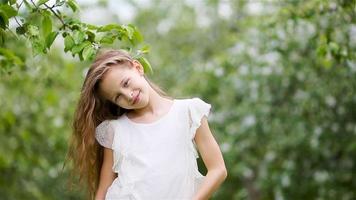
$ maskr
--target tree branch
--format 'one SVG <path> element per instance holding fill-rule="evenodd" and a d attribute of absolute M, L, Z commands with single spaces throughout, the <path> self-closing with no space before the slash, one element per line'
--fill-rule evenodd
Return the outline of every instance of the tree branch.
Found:
<path fill-rule="evenodd" d="M 14 18 L 17 24 L 21 27 L 22 26 L 18 21 L 16 17 L 16 15 Z"/>
<path fill-rule="evenodd" d="M 51 7 L 46 4 L 44 4 L 46 8 L 50 10 L 55 16 L 56 17 L 59 19 L 63 26 L 63 28 L 66 28 L 66 25 L 61 17 L 62 16 L 60 16 L 52 9 L 56 6 L 53 6 Z M 30 0 L 33 5 L 38 9 L 41 9 L 32 1 L 34 0 Z"/>
<path fill-rule="evenodd" d="M 60 20 L 63 26 L 63 28 L 66 28 L 66 25 L 61 17 L 53 10 L 54 6 L 50 7 L 46 4 L 44 4 L 46 7 L 47 8 Z"/>

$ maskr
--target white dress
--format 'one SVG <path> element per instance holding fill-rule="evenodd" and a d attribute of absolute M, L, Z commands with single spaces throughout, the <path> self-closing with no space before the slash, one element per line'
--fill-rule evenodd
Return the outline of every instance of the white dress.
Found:
<path fill-rule="evenodd" d="M 114 120 L 107 120 L 98 125 L 96 129 L 96 139 L 104 147 L 113 149 L 114 163 L 112 168 L 113 172 L 118 173 L 118 177 L 113 181 L 107 191 L 105 199 L 108 200 L 191 200 L 205 177 L 198 170 L 196 159 L 199 157 L 194 140 L 195 133 L 200 124 L 204 115 L 208 117 L 211 109 L 211 105 L 196 97 L 189 99 L 174 99 L 173 104 L 168 112 L 159 119 L 151 123 L 138 123 L 129 119 L 125 114 Z"/>

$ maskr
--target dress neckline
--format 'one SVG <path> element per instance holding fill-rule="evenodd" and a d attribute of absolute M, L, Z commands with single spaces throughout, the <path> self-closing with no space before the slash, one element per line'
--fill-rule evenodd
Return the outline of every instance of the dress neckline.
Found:
<path fill-rule="evenodd" d="M 169 111 L 162 116 L 158 119 L 152 122 L 146 123 L 132 121 L 129 117 L 128 119 L 127 113 L 126 113 L 123 115 L 126 120 L 127 121 L 131 124 L 138 126 L 149 126 L 154 125 L 162 121 L 166 118 L 171 114 L 173 109 L 174 109 L 176 103 L 176 99 L 173 99 L 173 102 L 171 106 L 170 107 Z"/>

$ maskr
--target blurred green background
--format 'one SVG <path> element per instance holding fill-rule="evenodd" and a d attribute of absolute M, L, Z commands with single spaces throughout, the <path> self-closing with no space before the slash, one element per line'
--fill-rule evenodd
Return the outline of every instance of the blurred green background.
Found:
<path fill-rule="evenodd" d="M 356 30 L 356 9 L 354 0 L 282 0 L 278 1 L 248 0 L 234 1 L 222 0 L 158 1 L 154 0 L 128 1 L 82 1 L 77 2 L 82 9 L 76 17 L 85 22 L 100 25 L 112 23 L 131 23 L 137 26 L 151 48 L 147 57 L 155 72 L 148 76 L 175 98 L 200 97 L 213 106 L 209 119 L 210 127 L 223 153 L 228 172 L 227 179 L 211 199 L 249 199 L 253 200 L 272 199 L 336 199 L 347 200 L 356 199 Z M 0 199 L 83 199 L 83 187 L 69 192 L 65 186 L 69 173 L 61 171 L 71 132 L 71 125 L 74 109 L 89 62 L 82 62 L 63 52 L 63 39 L 58 37 L 48 55 L 32 57 L 29 43 L 13 38 L 8 40 L 6 48 L 14 50 L 19 56 L 26 59 L 25 67 L 12 69 L 12 74 L 1 74 L 0 89 Z M 207 171 L 199 157 L 199 169 L 204 175 Z M 114 44 L 117 49 L 121 44 Z"/>

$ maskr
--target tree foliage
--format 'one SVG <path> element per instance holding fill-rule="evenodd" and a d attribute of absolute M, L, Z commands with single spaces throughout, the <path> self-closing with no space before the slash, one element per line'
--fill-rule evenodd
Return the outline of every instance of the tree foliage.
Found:
<path fill-rule="evenodd" d="M 160 64 L 158 70 L 166 75 L 159 80 L 172 85 L 175 94 L 186 96 L 198 95 L 212 103 L 213 108 L 210 120 L 212 130 L 219 142 L 228 168 L 228 177 L 222 188 L 215 194 L 214 199 L 352 199 L 356 197 L 355 191 L 356 121 L 355 122 L 356 84 L 355 1 L 335 1 L 226 1 L 211 1 L 198 8 L 183 3 L 172 5 L 162 3 L 156 6 L 165 11 L 159 12 L 147 10 L 138 15 L 136 25 L 145 32 L 149 42 L 157 45 L 152 49 L 151 62 Z M 159 35 L 150 28 L 155 24 L 167 25 Z M 231 7 L 231 14 L 227 17 L 219 9 L 227 4 Z M 208 16 L 209 21 L 202 23 L 198 17 L 203 14 Z M 165 71 L 163 66 L 169 66 L 180 70 Z M 200 170 L 206 172 L 201 159 Z M 155 57 L 156 52 L 167 52 Z M 180 13 L 177 17 L 168 13 Z M 147 15 L 152 23 L 147 23 Z"/>
<path fill-rule="evenodd" d="M 136 14 L 132 21 L 144 34 L 146 43 L 153 44 L 147 57 L 158 72 L 152 79 L 168 90 L 176 98 L 198 96 L 212 104 L 212 111 L 209 120 L 210 127 L 222 150 L 228 170 L 228 178 L 211 199 L 355 199 L 356 108 L 356 30 L 355 1 L 338 0 L 324 1 L 228 1 L 210 0 L 206 1 L 155 1 L 150 5 L 143 6 L 130 0 Z M 81 44 L 82 32 L 90 28 L 87 24 L 73 30 L 69 27 L 65 29 L 68 34 L 64 37 L 62 28 L 55 39 L 63 36 L 63 46 L 52 44 L 51 50 L 32 59 L 27 52 L 33 49 L 31 41 L 15 38 L 27 38 L 26 33 L 20 36 L 14 31 L 18 25 L 12 27 L 10 22 L 6 29 L 0 29 L 6 37 L 1 55 L 6 54 L 6 62 L 22 63 L 27 67 L 9 76 L 3 76 L 0 83 L 0 107 L 0 174 L 0 194 L 5 199 L 81 199 L 81 192 L 67 192 L 64 187 L 66 176 L 60 168 L 64 158 L 73 110 L 85 72 L 90 62 L 71 60 L 61 54 L 64 50 L 71 54 L 75 46 Z M 40 34 L 50 33 L 62 27 L 60 20 L 52 15 L 52 29 L 43 30 L 42 25 L 30 31 Z M 92 32 L 96 35 L 118 30 L 117 20 L 113 20 L 106 26 L 100 26 Z M 108 45 L 112 41 L 112 37 L 108 37 L 97 44 Z M 199 159 L 200 170 L 204 175 L 206 170 L 201 159 Z M 36 16 L 38 23 L 45 23 L 42 16 Z M 122 43 L 113 43 L 109 46 L 121 47 Z M 68 15 L 66 23 L 76 18 Z M 84 32 L 84 42 L 89 38 L 88 34 Z M 46 9 L 46 5 L 40 5 L 41 9 Z M 16 4 L 6 3 L 15 8 Z M 107 12 L 111 10 L 103 4 Z M 86 12 L 83 7 L 80 12 Z"/>
<path fill-rule="evenodd" d="M 53 5 L 49 5 L 48 0 L 40 0 L 36 1 L 30 0 L 17 1 L 13 0 L 9 0 L 1 3 L 0 8 L 0 42 L 1 46 L 0 51 L 2 72 L 10 72 L 14 66 L 24 67 L 24 58 L 19 57 L 13 50 L 8 47 L 6 42 L 10 36 L 19 39 L 25 39 L 31 44 L 33 55 L 46 54 L 59 34 L 64 40 L 64 52 L 70 52 L 73 57 L 77 56 L 82 60 L 92 60 L 98 49 L 103 46 L 112 44 L 119 40 L 121 48 L 126 49 L 133 53 L 135 58 L 141 60 L 146 72 L 151 72 L 150 63 L 142 56 L 148 52 L 149 47 L 143 44 L 143 37 L 137 27 L 131 24 L 110 24 L 102 26 L 97 26 L 83 22 L 71 16 L 80 10 L 75 0 L 56 0 Z M 10 27 L 11 20 L 17 23 L 14 27 Z M 69 13 L 69 9 L 74 13 Z"/>

